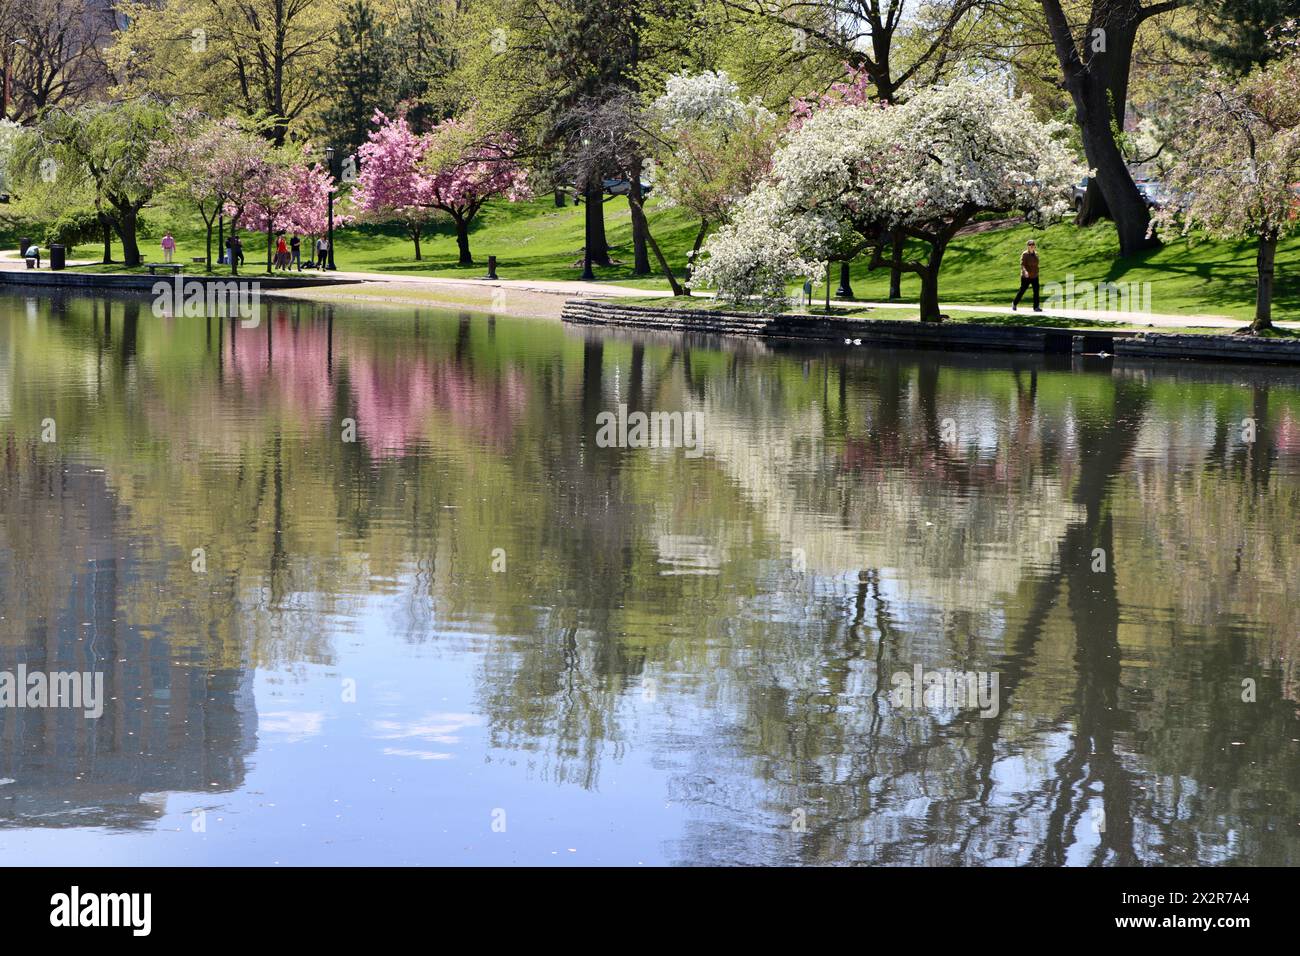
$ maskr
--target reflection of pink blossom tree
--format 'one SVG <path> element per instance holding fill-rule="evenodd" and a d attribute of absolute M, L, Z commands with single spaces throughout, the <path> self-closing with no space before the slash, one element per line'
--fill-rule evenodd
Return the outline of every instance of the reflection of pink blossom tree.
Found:
<path fill-rule="evenodd" d="M 505 450 L 530 405 L 529 383 L 518 367 L 509 364 L 500 368 L 462 364 L 450 358 L 386 349 L 382 338 L 338 335 L 331 346 L 327 323 L 320 321 L 295 322 L 296 307 L 280 305 L 267 309 L 267 334 L 244 334 L 233 328 L 225 380 L 238 398 L 260 408 L 275 407 L 304 421 L 323 421 L 343 401 L 358 422 L 358 437 L 373 458 L 398 457 L 434 436 L 456 435 L 455 440 Z M 330 357 L 336 366 L 345 366 L 348 374 L 330 379 Z M 336 393 L 340 380 L 348 384 L 346 393 Z"/>
<path fill-rule="evenodd" d="M 391 119 L 378 110 L 372 121 L 377 125 L 357 151 L 361 169 L 353 198 L 362 213 L 375 220 L 399 220 L 414 244 L 414 259 L 421 261 L 421 239 L 425 225 L 437 214 L 432 205 L 432 176 L 422 166 L 428 145 L 426 138 L 415 133 L 403 114 Z"/>

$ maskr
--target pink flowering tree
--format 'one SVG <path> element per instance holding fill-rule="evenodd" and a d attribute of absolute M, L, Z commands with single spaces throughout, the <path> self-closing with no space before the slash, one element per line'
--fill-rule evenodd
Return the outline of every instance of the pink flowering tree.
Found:
<path fill-rule="evenodd" d="M 357 153 L 360 169 L 352 199 L 358 211 L 368 218 L 378 221 L 399 221 L 414 244 L 414 259 L 421 261 L 421 241 L 425 227 L 438 214 L 433 205 L 433 175 L 422 166 L 429 146 L 426 137 L 415 133 L 404 115 L 391 118 L 377 110 L 373 118 L 376 128 L 369 133 L 367 142 L 361 145 Z"/>
<path fill-rule="evenodd" d="M 271 271 L 275 232 L 290 231 L 308 236 L 320 236 L 328 231 L 328 197 L 334 186 L 333 178 L 320 165 L 277 151 L 272 152 L 254 180 L 248 184 L 238 219 L 249 228 L 264 232 L 267 238 L 267 272 Z M 335 228 L 345 224 L 350 218 L 336 211 L 334 218 Z"/>
<path fill-rule="evenodd" d="M 527 171 L 513 160 L 516 141 L 510 135 L 495 135 L 483 130 L 471 115 L 464 119 L 449 119 L 435 126 L 426 136 L 426 145 L 421 165 L 431 178 L 428 188 L 428 206 L 448 214 L 455 225 L 460 265 L 473 265 L 469 242 L 469 226 L 487 201 L 495 196 L 504 196 L 512 201 L 528 198 Z"/>
<path fill-rule="evenodd" d="M 791 129 L 797 129 L 819 109 L 831 108 L 839 106 L 860 106 L 880 102 L 873 82 L 866 70 L 846 64 L 846 79 L 834 83 L 824 92 L 818 95 L 795 98 L 791 104 Z"/>
<path fill-rule="evenodd" d="M 169 136 L 154 141 L 144 162 L 143 175 L 160 190 L 178 202 L 197 211 L 206 226 L 206 270 L 212 270 L 212 235 L 216 217 L 248 188 L 248 184 L 263 174 L 267 146 L 264 139 L 243 127 L 233 118 L 214 120 L 193 109 L 180 114 Z"/>

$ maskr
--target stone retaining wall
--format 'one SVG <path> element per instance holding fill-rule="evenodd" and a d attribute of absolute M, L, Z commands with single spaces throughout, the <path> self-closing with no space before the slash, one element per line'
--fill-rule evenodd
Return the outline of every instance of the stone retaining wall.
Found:
<path fill-rule="evenodd" d="M 561 319 L 572 324 L 646 329 L 661 332 L 736 335 L 842 345 L 846 339 L 907 348 L 934 348 L 961 351 L 973 350 L 1110 352 L 1118 356 L 1171 358 L 1241 362 L 1300 363 L 1300 339 L 1274 339 L 1224 334 L 1205 335 L 1089 329 L 1018 328 L 983 325 L 919 323 L 915 321 L 699 310 L 622 304 L 616 301 L 570 300 L 564 306 Z"/>
<path fill-rule="evenodd" d="M 748 336 L 840 344 L 846 339 L 915 348 L 982 349 L 1040 352 L 1045 351 L 1048 332 L 1038 329 L 1004 328 L 992 326 L 920 323 L 913 321 L 689 310 L 648 306 L 632 306 L 609 301 L 571 300 L 566 302 L 562 314 L 563 321 L 580 324 L 642 328 L 664 331 Z"/>
<path fill-rule="evenodd" d="M 1300 339 L 1275 339 L 1236 335 L 1206 335 L 1159 333 L 1141 333 L 1130 338 L 1115 341 L 1115 353 L 1120 356 L 1279 363 L 1300 363 Z"/>

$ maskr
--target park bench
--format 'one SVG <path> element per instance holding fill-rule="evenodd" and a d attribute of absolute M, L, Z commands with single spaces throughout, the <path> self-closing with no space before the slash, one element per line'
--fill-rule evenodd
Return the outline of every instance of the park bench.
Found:
<path fill-rule="evenodd" d="M 146 263 L 145 265 L 151 275 L 157 275 L 159 269 L 166 272 L 177 273 L 183 271 L 183 263 Z"/>

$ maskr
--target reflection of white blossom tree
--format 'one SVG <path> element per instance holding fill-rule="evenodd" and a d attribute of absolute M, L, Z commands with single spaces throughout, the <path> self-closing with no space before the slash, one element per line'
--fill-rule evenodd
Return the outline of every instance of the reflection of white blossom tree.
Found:
<path fill-rule="evenodd" d="M 735 300 L 756 295 L 773 301 L 782 298 L 789 278 L 819 274 L 822 263 L 871 248 L 873 266 L 882 265 L 883 234 L 894 229 L 914 241 L 908 250 L 894 244 L 891 265 L 919 276 L 921 319 L 939 321 L 938 275 L 950 239 L 979 212 L 1020 208 L 1037 225 L 1065 213 L 1069 185 L 1079 175 L 1072 155 L 1060 138 L 1061 125 L 1037 121 L 1025 100 L 1012 99 L 990 85 L 964 81 L 919 92 L 898 106 L 843 106 L 820 110 L 790 136 L 774 158 L 771 178 L 746 198 L 732 225 L 722 227 L 704 246 L 709 257 L 697 267 L 696 280 Z"/>

